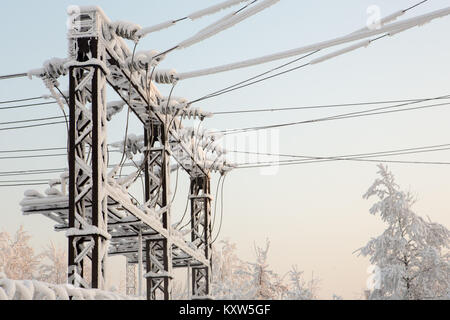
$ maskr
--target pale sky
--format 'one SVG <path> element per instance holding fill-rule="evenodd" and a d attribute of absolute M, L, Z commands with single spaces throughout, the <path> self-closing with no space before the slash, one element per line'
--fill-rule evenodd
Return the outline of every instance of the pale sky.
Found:
<path fill-rule="evenodd" d="M 271 242 L 269 265 L 282 276 L 294 265 L 304 272 L 308 280 L 312 273 L 321 280 L 319 298 L 329 299 L 335 293 L 348 299 L 359 298 L 366 286 L 368 260 L 352 253 L 384 230 L 384 225 L 368 211 L 375 199 L 365 200 L 361 198 L 376 176 L 376 164 L 359 162 L 328 162 L 281 167 L 275 175 L 263 175 L 260 169 L 235 170 L 228 175 L 225 182 L 223 224 L 219 239 L 227 238 L 238 244 L 238 254 L 245 260 L 254 260 L 253 244 L 263 245 L 267 237 Z M 448 60 L 450 16 L 373 43 L 370 47 L 200 103 L 197 107 L 210 111 L 269 108 L 435 97 L 449 94 L 450 64 Z M 337 1 L 327 0 L 312 1 L 281 0 L 278 4 L 226 31 L 193 47 L 171 53 L 161 64 L 161 68 L 173 68 L 181 72 L 219 65 L 295 48 L 350 33 L 364 26 L 368 18 L 367 9 L 372 5 L 378 6 L 384 16 L 416 4 L 417 0 L 376 1 L 356 0 Z M 148 26 L 184 15 L 210 5 L 212 1 L 155 0 L 146 2 L 138 1 L 38 1 L 17 0 L 3 3 L 0 15 L 0 24 L 3 29 L 0 74 L 20 73 L 40 67 L 44 61 L 52 57 L 67 57 L 66 8 L 70 5 L 99 5 L 112 20 L 125 20 Z M 315 156 L 332 156 L 409 148 L 450 143 L 448 124 L 450 109 L 444 107 L 282 128 L 277 132 L 279 138 L 276 152 Z M 450 223 L 448 195 L 450 191 L 450 167 L 440 165 L 389 164 L 399 184 L 417 195 L 416 212 L 448 227 Z M 52 240 L 66 246 L 64 235 L 53 232 L 51 221 L 39 216 L 22 216 L 19 205 L 24 191 L 30 187 L 0 188 L 0 199 L 2 203 L 0 230 L 14 232 L 21 223 L 32 234 L 37 248 Z M 335 110 L 325 109 L 284 112 L 219 115 L 205 121 L 205 128 L 229 129 L 312 119 L 361 109 L 347 108 Z M 284 63 L 290 59 L 254 67 L 180 82 L 176 87 L 174 95 L 192 100 Z M 66 140 L 64 124 L 23 130 L 0 131 L 0 150 L 57 147 L 64 146 Z M 187 20 L 170 29 L 150 35 L 139 44 L 138 50 L 165 50 L 222 16 L 225 12 L 193 22 Z M 23 79 L 0 81 L 0 101 L 37 96 L 48 93 L 40 81 Z M 65 167 L 64 156 L 45 159 L 0 160 L 0 171 Z M 0 111 L 1 122 L 61 115 L 56 105 Z M 449 151 L 391 157 L 397 160 L 448 161 Z M 183 213 L 188 187 L 186 177 L 181 176 L 173 215 L 175 220 Z M 125 116 L 124 111 L 109 125 L 109 142 L 123 139 Z M 448 5 L 448 0 L 432 0 L 409 12 L 403 19 L 442 8 Z M 137 121 L 131 121 L 130 132 L 141 135 Z M 23 179 L 51 178 L 56 176 L 47 174 Z M 166 95 L 171 87 L 160 85 L 160 90 Z M 215 194 L 217 180 L 216 175 L 211 186 Z M 39 185 L 36 189 L 43 191 L 45 187 Z M 109 89 L 111 99 L 117 99 Z M 61 81 L 63 89 L 68 82 Z"/>

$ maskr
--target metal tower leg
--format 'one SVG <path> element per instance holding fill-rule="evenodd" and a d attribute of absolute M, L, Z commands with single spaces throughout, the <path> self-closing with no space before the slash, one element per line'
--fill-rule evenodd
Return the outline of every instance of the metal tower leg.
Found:
<path fill-rule="evenodd" d="M 169 164 L 170 156 L 168 143 L 164 126 L 156 125 L 145 131 L 145 144 L 148 149 L 146 154 L 145 169 L 145 186 L 146 206 L 154 208 L 160 213 L 160 217 L 163 228 L 167 229 L 169 235 L 171 226 L 169 189 L 170 185 L 170 168 Z M 164 238 L 146 240 L 145 248 L 146 252 L 147 288 L 147 300 L 154 300 L 161 297 L 165 300 L 170 300 L 172 293 L 172 244 L 170 239 Z"/>
<path fill-rule="evenodd" d="M 134 263 L 130 263 L 129 259 L 127 259 L 126 268 L 126 294 L 130 296 L 134 296 L 137 294 L 136 285 L 136 264 Z"/>
<path fill-rule="evenodd" d="M 191 240 L 199 249 L 203 250 L 206 259 L 210 262 L 209 266 L 203 267 L 192 267 L 192 295 L 197 297 L 208 296 L 210 292 L 211 257 L 212 249 L 211 240 L 211 206 L 210 183 L 210 176 L 198 176 L 200 177 L 191 178 L 190 194 L 191 204 Z"/>
<path fill-rule="evenodd" d="M 69 141 L 69 199 L 68 264 L 69 268 L 68 275 L 69 282 L 78 287 L 90 287 L 83 274 L 83 259 L 90 258 L 92 267 L 91 287 L 104 289 L 105 283 L 105 263 L 108 245 L 107 220 L 107 196 L 105 187 L 107 182 L 106 101 L 106 80 L 105 73 L 97 61 L 104 61 L 104 51 L 100 47 L 97 38 L 93 37 L 87 37 L 74 40 L 77 63 L 72 64 L 69 68 L 69 79 L 70 87 L 69 98 L 70 118 Z M 87 102 L 91 102 L 91 108 L 87 107 Z M 90 152 L 86 151 L 89 146 Z"/>

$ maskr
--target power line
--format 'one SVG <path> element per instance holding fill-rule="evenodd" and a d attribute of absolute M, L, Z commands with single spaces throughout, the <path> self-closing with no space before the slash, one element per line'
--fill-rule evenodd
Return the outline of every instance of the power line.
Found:
<path fill-rule="evenodd" d="M 0 125 L 15 124 L 19 123 L 23 123 L 39 121 L 51 120 L 65 118 L 65 116 L 55 116 L 51 117 L 39 118 L 31 119 L 21 120 L 5 122 L 0 123 Z"/>
<path fill-rule="evenodd" d="M 317 50 L 321 50 L 356 41 L 366 39 L 373 36 L 378 36 L 384 34 L 388 34 L 392 36 L 439 18 L 450 15 L 450 8 L 446 8 L 438 10 L 398 22 L 386 23 L 395 20 L 399 15 L 395 15 L 394 18 L 389 17 L 390 20 L 382 19 L 385 23 L 379 28 L 364 28 L 343 36 L 293 49 L 255 58 L 213 67 L 184 73 L 179 73 L 176 78 L 180 80 L 197 77 L 215 74 L 266 63 L 273 61 L 300 55 Z M 320 62 L 362 47 L 366 47 L 370 42 L 364 41 L 363 43 L 343 49 L 321 58 L 319 58 Z M 402 15 L 405 12 L 401 11 Z"/>
<path fill-rule="evenodd" d="M 420 102 L 414 102 L 412 103 L 407 103 L 402 105 L 398 105 L 355 112 L 335 115 L 333 116 L 308 120 L 293 122 L 263 126 L 242 128 L 238 129 L 234 129 L 218 131 L 217 132 L 225 134 L 233 134 L 246 132 L 251 131 L 263 130 L 267 129 L 285 127 L 297 125 L 314 123 L 319 122 L 346 119 L 385 114 L 393 113 L 416 110 L 431 108 L 450 105 L 450 103 L 445 103 L 416 107 L 407 108 L 398 110 L 390 110 L 386 111 L 374 112 L 373 111 L 400 107 Z"/>
<path fill-rule="evenodd" d="M 259 80 L 251 83 L 247 85 L 241 85 L 250 81 L 283 68 L 294 63 L 306 58 L 320 51 L 321 50 L 317 50 L 310 53 L 295 59 L 283 64 L 264 72 L 234 84 L 224 88 L 220 90 L 215 91 L 209 94 L 197 99 L 189 103 L 192 104 L 204 100 L 235 90 L 246 87 L 247 86 L 259 82 Z M 266 80 L 271 77 L 268 77 L 263 79 Z"/>
<path fill-rule="evenodd" d="M 47 154 L 35 155 L 17 156 L 0 157 L 0 160 L 16 159 L 33 158 L 37 158 L 52 157 L 63 156 L 67 156 L 67 154 L 65 153 L 63 154 Z"/>
<path fill-rule="evenodd" d="M 207 15 L 213 14 L 219 11 L 246 1 L 245 0 L 239 1 L 240 0 L 234 1 L 226 1 L 198 11 L 192 13 L 181 18 L 174 19 L 148 27 L 146 27 L 136 32 L 136 36 L 141 38 L 151 33 L 165 29 L 170 27 L 180 22 L 188 19 L 193 20 L 200 18 Z M 237 11 L 232 14 L 234 15 L 238 13 L 252 4 L 258 0 L 254 0 L 249 4 L 243 7 Z"/>
<path fill-rule="evenodd" d="M 64 168 L 57 168 L 53 169 L 49 169 L 29 170 L 24 170 L 10 171 L 0 172 L 0 176 L 2 177 L 11 176 L 33 175 L 45 174 L 52 173 L 58 173 L 62 172 L 68 169 Z"/>
<path fill-rule="evenodd" d="M 26 180 L 6 180 L 0 181 L 0 183 L 23 183 L 40 182 L 46 182 L 48 185 L 48 181 L 52 179 L 28 179 Z"/>
<path fill-rule="evenodd" d="M 194 100 L 190 104 L 221 95 L 230 92 L 247 87 L 254 84 L 297 70 L 305 67 L 313 63 L 318 63 L 319 61 L 314 62 L 312 61 L 306 64 L 286 70 L 270 76 L 251 82 L 250 81 L 294 63 L 321 51 L 325 48 L 311 49 L 311 52 L 299 58 L 294 59 L 286 63 L 262 73 L 247 79 L 239 82 L 220 90 L 216 91 Z M 231 70 L 234 68 L 239 68 L 246 64 L 244 61 L 240 63 L 209 69 L 213 73 Z M 364 46 L 367 46 L 374 42 L 387 37 L 390 33 L 388 32 L 383 35 L 377 37 L 368 41 Z M 425 0 L 401 11 L 401 14 L 403 14 L 428 1 L 429 0 Z M 330 57 L 332 57 L 343 54 L 354 49 L 348 50 L 344 49 L 342 52 L 338 51 L 334 54 L 330 54 Z M 245 62 L 248 62 L 255 61 L 251 64 L 260 64 L 259 59 L 254 59 Z M 367 28 L 358 31 L 361 33 L 365 31 L 371 31 Z M 193 76 L 196 72 L 191 72 L 187 77 Z M 325 55 L 322 60 L 327 60 Z M 353 49 L 360 48 L 358 46 Z M 218 71 L 219 69 L 223 69 L 222 71 Z M 397 17 L 399 16 L 395 16 L 394 21 Z M 203 73 L 200 71 L 199 75 Z M 183 76 L 179 75 L 181 79 Z M 349 35 L 356 34 L 353 33 Z M 243 84 L 247 82 L 250 83 Z"/>
<path fill-rule="evenodd" d="M 343 159 L 361 159 L 366 160 L 367 158 L 380 157 L 395 156 L 409 154 L 415 154 L 431 152 L 442 151 L 450 150 L 450 148 L 442 148 L 436 149 L 414 151 L 407 152 L 377 153 L 362 154 L 350 155 L 339 156 L 325 157 L 311 156 L 293 155 L 279 155 L 281 156 L 288 157 L 301 158 L 305 160 L 292 159 L 288 160 L 270 161 L 266 161 L 247 163 L 242 163 L 237 165 L 244 165 L 269 164 L 274 163 L 278 164 L 281 163 L 300 162 L 305 161 L 303 162 L 308 162 L 308 160 L 325 160 L 334 159 L 338 160 Z"/>
<path fill-rule="evenodd" d="M 430 161 L 418 161 L 396 160 L 388 160 L 374 159 L 352 158 L 334 158 L 318 157 L 317 160 L 305 161 L 301 161 L 295 160 L 283 162 L 276 162 L 264 164 L 253 164 L 238 166 L 233 169 L 244 169 L 257 168 L 277 166 L 285 166 L 302 164 L 317 163 L 321 162 L 342 161 L 356 161 L 360 162 L 383 163 L 411 164 L 430 165 L 450 165 L 450 162 Z"/>
<path fill-rule="evenodd" d="M 402 12 L 406 12 L 415 8 L 429 1 L 430 0 L 424 0 L 420 2 L 410 7 L 409 7 Z"/>
<path fill-rule="evenodd" d="M 0 80 L 5 80 L 10 79 L 23 77 L 27 77 L 29 75 L 26 73 L 16 73 L 18 74 L 14 74 L 4 75 L 0 76 Z"/>
<path fill-rule="evenodd" d="M 237 168 L 254 168 L 261 167 L 278 166 L 302 164 L 306 164 L 319 162 L 340 161 L 352 161 L 369 162 L 392 163 L 417 164 L 447 165 L 450 163 L 450 162 L 428 161 L 395 160 L 371 159 L 369 158 L 378 157 L 395 156 L 409 154 L 414 154 L 439 151 L 450 150 L 450 148 L 441 148 L 443 149 L 425 150 L 406 152 L 401 152 L 391 151 L 391 155 L 386 152 L 372 153 L 337 156 L 314 156 L 292 155 L 279 155 L 283 156 L 303 158 L 303 160 L 294 159 L 288 160 L 272 161 L 248 163 L 239 164 Z M 411 148 L 409 149 L 401 149 L 404 150 L 416 150 L 419 148 Z"/>
<path fill-rule="evenodd" d="M 223 176 L 223 178 L 221 188 L 221 212 L 219 228 L 215 238 L 214 239 L 211 243 L 211 245 L 215 243 L 215 242 L 218 238 L 222 228 L 223 220 L 223 212 L 224 204 L 223 200 L 224 188 L 224 184 L 226 176 Z M 212 229 L 211 232 L 212 234 Z"/>
<path fill-rule="evenodd" d="M 42 96 L 37 97 L 25 98 L 12 100 L 4 101 L 0 101 L 0 104 L 12 103 L 23 102 L 27 101 L 43 99 L 44 97 Z"/>
<path fill-rule="evenodd" d="M 59 124 L 64 124 L 67 122 L 65 121 L 61 121 L 57 122 L 52 122 L 40 124 L 31 125 L 21 126 L 5 128 L 0 128 L 0 131 L 12 130 L 21 129 L 36 127 L 52 125 Z"/>
<path fill-rule="evenodd" d="M 0 150 L 0 153 L 11 153 L 26 152 L 30 152 L 47 151 L 65 150 L 67 149 L 64 147 L 56 147 L 52 148 L 45 148 L 29 149 L 25 149 L 7 150 Z"/>
<path fill-rule="evenodd" d="M 409 154 L 418 153 L 439 151 L 446 150 L 450 150 L 450 144 L 439 144 L 441 145 L 436 145 L 419 147 L 399 149 L 394 150 L 382 151 L 366 153 L 350 154 L 338 156 L 336 157 L 356 157 L 365 156 L 363 157 L 370 156 L 385 156 L 405 154 Z M 269 153 L 246 151 L 241 151 L 233 150 L 227 152 L 255 155 L 275 156 L 280 157 L 301 158 L 314 159 L 318 157 L 305 156 L 301 155 L 284 154 L 274 153 Z"/>
<path fill-rule="evenodd" d="M 0 185 L 0 187 L 12 187 L 27 186 L 31 186 L 44 185 L 48 185 L 48 183 L 25 183 L 21 184 L 6 184 Z"/>
<path fill-rule="evenodd" d="M 395 100 L 379 101 L 367 102 L 345 103 L 340 104 L 316 105 L 306 106 L 290 107 L 268 108 L 252 109 L 248 110 L 244 109 L 239 109 L 227 111 L 222 111 L 214 112 L 211 114 L 216 115 L 239 114 L 248 113 L 271 112 L 301 110 L 318 109 L 329 108 L 350 107 L 359 106 L 374 105 L 395 103 L 416 102 L 420 102 L 424 101 L 444 99 L 449 99 L 450 96 L 445 96 L 447 97 L 411 99 Z"/>
<path fill-rule="evenodd" d="M 37 106 L 41 106 L 46 105 L 55 104 L 58 102 L 54 101 L 49 101 L 51 102 L 46 102 L 30 104 L 26 104 L 15 106 L 4 107 L 0 108 L 0 111 L 3 110 L 15 109 L 24 108 L 32 107 Z"/>

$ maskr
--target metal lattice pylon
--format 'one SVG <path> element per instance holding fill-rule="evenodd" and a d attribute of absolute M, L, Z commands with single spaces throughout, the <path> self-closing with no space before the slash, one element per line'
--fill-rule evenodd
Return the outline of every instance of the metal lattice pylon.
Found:
<path fill-rule="evenodd" d="M 92 287 L 103 289 L 105 284 L 105 261 L 108 247 L 107 218 L 107 194 L 105 186 L 107 182 L 106 172 L 107 164 L 106 119 L 106 71 L 102 68 L 100 63 L 96 64 L 91 63 L 95 61 L 101 62 L 105 60 L 105 50 L 94 37 L 72 39 L 71 44 L 76 52 L 75 61 L 69 67 L 69 107 L 70 111 L 69 136 L 69 231 L 68 277 L 69 282 L 77 286 L 90 287 L 84 279 L 83 260 L 89 256 L 92 264 Z M 91 145 L 92 153 L 90 157 L 86 152 L 86 145 Z M 91 102 L 91 109 L 87 108 L 87 102 Z"/>
<path fill-rule="evenodd" d="M 136 295 L 136 264 L 139 264 L 139 293 L 143 277 L 147 278 L 147 299 L 171 299 L 173 268 L 192 268 L 192 294 L 197 297 L 209 296 L 210 290 L 211 256 L 211 215 L 210 172 L 229 169 L 224 162 L 220 165 L 207 158 L 204 153 L 195 151 L 190 142 L 194 138 L 195 132 L 183 128 L 177 114 L 172 114 L 168 108 L 161 108 L 164 100 L 153 82 L 149 82 L 146 70 L 133 69 L 129 63 L 133 55 L 111 22 L 99 7 L 82 7 L 70 13 L 74 26 L 69 31 L 69 58 L 51 60 L 39 73 L 40 78 L 49 80 L 49 86 L 56 85 L 57 76 L 69 74 L 69 170 L 62 173 L 60 181 L 51 183 L 51 194 L 41 195 L 38 191 L 28 192 L 21 203 L 23 214 L 42 214 L 56 222 L 55 230 L 67 230 L 69 253 L 68 281 L 77 287 L 89 287 L 106 289 L 106 260 L 108 255 L 124 255 L 127 260 L 127 293 Z M 116 92 L 142 124 L 144 136 L 143 160 L 136 172 L 124 182 L 117 174 L 117 167 L 108 172 L 107 125 L 109 107 L 106 102 L 106 89 L 107 83 Z M 181 168 L 190 176 L 191 230 L 183 233 L 171 224 L 170 171 L 170 159 L 175 159 L 177 168 Z M 145 203 L 139 204 L 131 197 L 127 189 L 143 172 L 144 179 Z M 214 140 L 207 141 L 203 135 L 195 137 L 198 146 L 209 147 Z M 142 278 L 142 266 L 146 266 L 146 273 Z M 184 239 L 190 232 L 192 241 Z M 54 188 L 59 183 L 61 192 Z M 125 150 L 128 143 L 126 138 L 124 144 Z M 170 98 L 163 105 L 169 105 Z"/>
<path fill-rule="evenodd" d="M 212 198 L 210 194 L 210 176 L 200 176 L 191 179 L 190 191 L 191 209 L 191 241 L 196 245 L 198 249 L 204 252 L 205 258 L 209 261 L 211 261 L 212 248 L 211 240 L 211 202 Z M 209 265 L 192 268 L 192 292 L 193 296 L 206 296 L 210 293 L 211 271 L 211 262 Z"/>

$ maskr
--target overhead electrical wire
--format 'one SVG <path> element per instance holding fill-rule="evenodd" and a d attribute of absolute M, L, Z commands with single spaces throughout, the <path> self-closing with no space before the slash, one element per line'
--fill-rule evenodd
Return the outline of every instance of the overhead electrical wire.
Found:
<path fill-rule="evenodd" d="M 426 101 L 431 99 L 435 100 L 442 99 L 450 99 L 450 94 L 448 98 L 420 98 L 414 99 L 392 100 L 384 101 L 362 102 L 349 103 L 335 104 L 313 105 L 306 106 L 290 107 L 275 107 L 271 108 L 249 109 L 244 108 L 227 111 L 222 111 L 212 112 L 213 115 L 243 114 L 248 113 L 273 112 L 293 111 L 298 110 L 322 109 L 327 108 L 352 107 L 358 106 L 375 105 L 381 104 L 400 103 L 411 102 Z"/>
<path fill-rule="evenodd" d="M 222 228 L 223 222 L 224 203 L 223 199 L 224 195 L 224 184 L 226 176 L 225 174 L 223 177 L 221 189 L 221 211 L 219 227 L 218 231 L 214 239 L 211 243 L 211 245 L 215 243 L 219 236 Z"/>
<path fill-rule="evenodd" d="M 58 122 L 53 122 L 38 124 L 22 126 L 11 127 L 5 128 L 0 128 L 0 131 L 14 130 L 19 129 L 23 129 L 37 127 L 52 125 L 61 124 L 66 124 L 66 121 L 56 121 Z"/>
<path fill-rule="evenodd" d="M 26 77 L 29 75 L 26 73 L 18 73 L 16 74 L 1 75 L 0 77 L 0 80 L 4 80 L 16 78 Z"/>
<path fill-rule="evenodd" d="M 416 110 L 446 106 L 450 105 L 450 103 L 444 103 L 415 107 L 406 108 L 397 110 L 385 110 L 390 109 L 397 108 L 417 103 L 424 102 L 423 100 L 418 102 L 406 103 L 401 105 L 397 105 L 386 107 L 371 109 L 363 111 L 354 112 L 341 114 L 325 117 L 307 120 L 261 126 L 250 127 L 235 129 L 231 129 L 216 131 L 217 132 L 225 135 L 232 134 L 244 133 L 245 132 L 263 130 L 277 128 L 293 126 L 298 125 L 316 123 L 326 121 L 340 120 L 344 119 L 355 118 L 385 114 L 402 112 Z M 383 110 L 385 111 L 378 111 Z"/>
<path fill-rule="evenodd" d="M 54 117 L 49 117 L 32 119 L 20 120 L 4 122 L 0 122 L 0 125 L 5 125 L 12 124 L 23 123 L 39 121 L 52 120 L 66 118 L 65 116 L 52 116 Z"/>
<path fill-rule="evenodd" d="M 33 186 L 44 185 L 48 185 L 48 183 L 25 183 L 21 184 L 6 184 L 0 185 L 0 187 L 12 187 L 29 186 Z"/>
<path fill-rule="evenodd" d="M 265 161 L 249 163 L 238 164 L 237 169 L 256 168 L 276 166 L 282 166 L 304 164 L 337 161 L 349 161 L 387 163 L 412 164 L 443 165 L 449 165 L 450 162 L 428 161 L 396 160 L 371 159 L 375 157 L 400 156 L 400 155 L 425 153 L 450 150 L 450 144 L 441 144 L 435 145 L 400 149 L 367 153 L 351 154 L 336 156 L 309 156 L 303 155 L 281 154 L 268 153 L 244 151 L 231 151 L 229 152 L 260 155 L 278 156 L 298 159 L 281 160 L 277 161 Z M 23 175 L 57 173 L 66 170 L 65 168 L 59 168 L 57 169 L 49 169 L 27 170 L 18 171 L 0 172 L 0 177 Z M 215 213 L 213 219 L 216 220 L 217 214 L 217 210 L 218 196 L 216 191 Z M 8 182 L 15 183 L 20 182 L 23 180 L 12 180 Z M 178 225 L 183 221 L 187 208 L 184 214 Z M 220 185 L 220 178 L 218 184 L 218 190 Z M 189 222 L 182 227 L 183 228 L 191 222 Z"/>
<path fill-rule="evenodd" d="M 63 154 L 52 154 L 30 155 L 20 156 L 16 156 L 0 157 L 0 160 L 16 159 L 33 158 L 39 158 L 52 157 L 63 156 L 67 156 L 67 154 L 65 153 Z"/>
<path fill-rule="evenodd" d="M 0 104 L 13 103 L 29 101 L 34 100 L 44 99 L 43 95 L 38 97 L 23 98 L 19 99 L 3 101 L 0 101 Z"/>
<path fill-rule="evenodd" d="M 419 161 L 397 160 L 385 160 L 377 159 L 341 158 L 335 158 L 317 157 L 317 160 L 305 161 L 301 161 L 295 160 L 284 162 L 276 162 L 264 164 L 251 164 L 247 165 L 237 166 L 233 169 L 246 169 L 267 167 L 280 166 L 284 166 L 304 164 L 325 162 L 336 161 L 356 161 L 360 162 L 383 163 L 411 164 L 428 165 L 450 165 L 450 162 L 434 161 Z"/>
<path fill-rule="evenodd" d="M 171 20 L 148 27 L 142 28 L 141 30 L 137 31 L 136 36 L 140 38 L 144 37 L 149 34 L 158 31 L 169 28 L 173 26 L 179 22 L 189 19 L 193 21 L 199 18 L 216 13 L 220 11 L 236 5 L 243 2 L 247 2 L 250 0 L 228 0 L 209 7 L 192 13 L 183 17 Z M 248 5 L 244 7 L 245 9 Z"/>
<path fill-rule="evenodd" d="M 66 148 L 64 147 L 55 147 L 51 148 L 46 148 L 28 149 L 24 149 L 6 150 L 0 150 L 0 153 L 13 153 L 26 152 L 30 152 L 47 151 L 66 150 Z"/>
<path fill-rule="evenodd" d="M 156 57 L 165 55 L 175 50 L 187 48 L 209 38 L 230 28 L 248 18 L 264 10 L 281 0 L 256 0 L 258 1 L 253 1 L 242 8 L 216 21 L 199 31 L 194 35 L 172 47 L 158 54 Z M 141 35 L 143 29 L 136 33 L 136 37 Z M 248 8 L 251 4 L 252 6 Z"/>
<path fill-rule="evenodd" d="M 450 6 L 442 9 L 408 19 L 397 22 L 390 23 L 377 28 L 360 30 L 340 37 L 301 47 L 260 57 L 228 64 L 205 69 L 182 73 L 179 73 L 176 78 L 180 80 L 220 73 L 270 62 L 296 56 L 317 50 L 320 50 L 368 38 L 374 36 L 378 36 L 382 34 L 387 34 L 391 36 L 415 27 L 423 25 L 436 19 L 441 18 L 450 14 Z M 356 49 L 371 44 L 366 42 L 361 43 L 344 49 L 326 56 L 325 60 L 333 57 Z M 321 62 L 325 58 L 319 58 Z"/>
<path fill-rule="evenodd" d="M 417 151 L 388 153 L 384 153 L 374 154 L 376 153 L 368 154 L 361 154 L 353 155 L 337 156 L 327 157 L 313 156 L 293 155 L 287 156 L 289 155 L 280 155 L 278 156 L 285 157 L 300 158 L 305 160 L 294 159 L 273 161 L 265 161 L 253 162 L 237 164 L 243 166 L 248 165 L 263 164 L 280 163 L 299 162 L 303 161 L 307 162 L 310 160 L 323 160 L 334 159 L 338 160 L 343 159 L 350 159 L 352 160 L 357 159 L 361 159 L 366 160 L 370 158 L 379 157 L 385 157 L 402 155 L 409 154 L 417 154 L 424 153 L 450 150 L 450 148 L 441 148 L 437 149 L 434 149 Z"/>
<path fill-rule="evenodd" d="M 282 75 L 287 72 L 281 73 L 281 72 L 275 75 L 251 82 L 252 83 L 245 84 L 248 82 L 275 71 L 283 68 L 287 66 L 311 56 L 320 51 L 321 50 L 317 50 L 300 57 L 266 71 L 259 74 L 251 77 L 219 90 L 213 92 L 202 97 L 189 102 L 189 104 L 193 104 L 201 101 L 221 95 L 230 92 L 258 83 L 262 81 L 270 79 L 276 76 Z M 296 70 L 304 66 L 300 66 L 295 68 L 289 69 L 288 73 L 289 72 Z"/>
<path fill-rule="evenodd" d="M 54 104 L 58 103 L 55 101 L 51 101 L 49 102 L 36 103 L 30 104 L 26 104 L 14 106 L 2 107 L 0 107 L 0 111 L 3 110 L 15 109 L 24 108 L 39 106 Z"/>
<path fill-rule="evenodd" d="M 350 154 L 338 156 L 336 157 L 357 157 L 364 156 L 364 157 L 376 155 L 377 156 L 391 155 L 406 154 L 405 152 L 410 152 L 407 154 L 427 152 L 433 151 L 431 152 L 437 151 L 446 150 L 450 149 L 450 144 L 441 144 L 439 145 L 425 146 L 421 147 L 407 148 L 394 150 L 382 151 L 366 153 Z M 308 156 L 288 154 L 272 153 L 256 152 L 248 151 L 230 150 L 227 152 L 233 153 L 255 155 L 274 156 L 278 157 L 301 158 L 305 158 L 310 159 L 313 157 Z"/>

